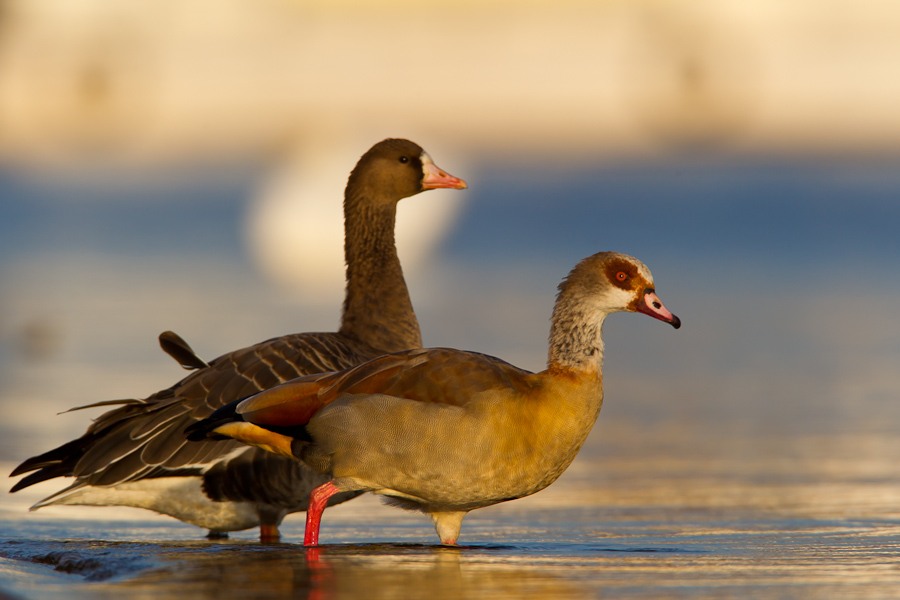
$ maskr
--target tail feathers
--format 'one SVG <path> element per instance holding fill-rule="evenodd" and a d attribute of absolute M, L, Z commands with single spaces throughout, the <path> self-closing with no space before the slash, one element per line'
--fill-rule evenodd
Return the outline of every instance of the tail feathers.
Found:
<path fill-rule="evenodd" d="M 84 436 L 37 456 L 27 459 L 13 470 L 10 476 L 15 476 L 32 471 L 40 470 L 55 473 L 41 478 L 37 478 L 29 483 L 23 484 L 39 473 L 37 473 L 19 482 L 12 491 L 16 490 L 53 477 L 72 475 L 72 471 L 80 458 L 83 454 L 86 441 Z"/>
<path fill-rule="evenodd" d="M 41 468 L 41 470 L 34 472 L 20 480 L 10 489 L 10 494 L 40 482 L 58 477 L 71 475 L 71 469 L 66 466 L 57 464 L 53 466 Z M 19 474 L 26 471 L 14 471 L 11 476 Z"/>

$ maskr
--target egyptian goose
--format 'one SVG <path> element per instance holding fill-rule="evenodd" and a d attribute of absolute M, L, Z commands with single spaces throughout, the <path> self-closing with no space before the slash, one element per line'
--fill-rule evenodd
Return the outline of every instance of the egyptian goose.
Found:
<path fill-rule="evenodd" d="M 321 513 L 333 494 L 371 492 L 387 496 L 392 504 L 429 514 L 443 545 L 457 543 L 462 519 L 468 511 L 533 494 L 553 483 L 574 459 L 596 420 L 602 404 L 602 324 L 609 313 L 621 311 L 642 312 L 679 328 L 681 321 L 665 308 L 655 293 L 651 273 L 642 262 L 620 253 L 602 252 L 581 261 L 562 282 L 552 316 L 547 370 L 534 374 L 487 355 L 450 349 L 416 349 L 383 356 L 344 371 L 298 378 L 222 408 L 187 430 L 190 440 L 232 438 L 284 456 L 296 458 L 332 479 L 311 491 L 304 544 L 317 546 Z"/>
<path fill-rule="evenodd" d="M 35 471 L 15 484 L 11 492 L 54 477 L 76 477 L 70 486 L 32 506 L 32 510 L 52 504 L 119 505 L 146 508 L 210 530 L 211 537 L 260 525 L 261 540 L 278 540 L 278 526 L 287 513 L 306 510 L 309 490 L 328 479 L 291 460 L 229 440 L 212 444 L 187 442 L 183 430 L 225 404 L 303 375 L 343 369 L 386 353 L 421 347 L 421 336 L 393 240 L 397 201 L 423 191 L 438 188 L 466 189 L 466 182 L 439 169 L 419 146 L 402 138 L 381 141 L 363 155 L 349 177 L 345 192 L 345 252 L 347 285 L 340 328 L 337 333 L 307 333 L 282 336 L 223 355 L 207 364 L 178 336 L 168 331 L 160 336 L 161 347 L 183 366 L 195 371 L 171 387 L 142 400 L 107 401 L 90 406 L 123 405 L 100 416 L 82 437 L 21 463 L 11 475 Z M 351 492 L 335 499 L 340 502 L 357 494 Z"/>

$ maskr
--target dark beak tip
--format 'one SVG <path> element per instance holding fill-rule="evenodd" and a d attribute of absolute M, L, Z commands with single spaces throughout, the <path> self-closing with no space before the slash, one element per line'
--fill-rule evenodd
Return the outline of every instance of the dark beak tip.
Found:
<path fill-rule="evenodd" d="M 681 321 L 678 317 L 673 315 L 673 320 L 671 324 L 675 329 L 679 329 L 681 326 Z"/>

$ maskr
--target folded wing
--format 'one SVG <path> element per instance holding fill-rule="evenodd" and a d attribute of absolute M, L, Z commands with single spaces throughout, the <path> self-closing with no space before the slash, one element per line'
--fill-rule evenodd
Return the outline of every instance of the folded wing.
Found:
<path fill-rule="evenodd" d="M 531 373 L 496 358 L 482 354 L 442 348 L 413 350 L 383 356 L 344 371 L 302 377 L 259 393 L 238 404 L 234 411 L 243 421 L 264 427 L 285 428 L 305 425 L 320 410 L 341 396 L 383 394 L 422 402 L 464 406 L 477 394 L 485 391 L 514 388 L 525 392 L 532 384 Z"/>

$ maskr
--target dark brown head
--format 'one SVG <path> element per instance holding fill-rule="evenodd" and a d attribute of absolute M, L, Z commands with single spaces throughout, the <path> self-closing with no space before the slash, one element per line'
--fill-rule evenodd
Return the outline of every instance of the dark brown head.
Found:
<path fill-rule="evenodd" d="M 347 188 L 349 196 L 356 190 L 369 190 L 367 197 L 372 201 L 395 202 L 426 190 L 441 188 L 464 189 L 468 186 L 464 181 L 449 174 L 438 168 L 424 150 L 413 142 L 403 139 L 386 139 L 375 145 L 361 157 L 349 178 Z"/>

